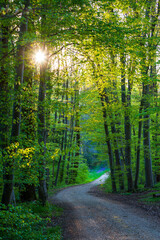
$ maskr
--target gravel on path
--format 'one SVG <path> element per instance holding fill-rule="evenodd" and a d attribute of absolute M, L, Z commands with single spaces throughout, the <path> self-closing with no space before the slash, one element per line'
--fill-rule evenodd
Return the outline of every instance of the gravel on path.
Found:
<path fill-rule="evenodd" d="M 78 186 L 70 187 L 59 192 L 54 196 L 52 197 L 51 201 L 55 203 L 64 208 L 64 213 L 61 219 L 64 231 L 63 236 L 63 240 L 131 240 L 160 240 L 160 220 L 156 218 L 149 216 L 142 210 L 138 208 L 130 206 L 121 202 L 115 201 L 108 199 L 99 197 L 89 193 L 93 187 L 97 186 L 104 182 L 108 175 L 106 174 L 91 183 L 83 185 Z"/>

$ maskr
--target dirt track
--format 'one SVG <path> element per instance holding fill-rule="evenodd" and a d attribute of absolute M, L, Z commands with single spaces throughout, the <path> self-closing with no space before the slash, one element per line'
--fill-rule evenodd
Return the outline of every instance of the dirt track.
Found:
<path fill-rule="evenodd" d="M 64 235 L 64 240 L 111 240 L 115 239 L 118 240 L 160 240 L 160 221 L 155 218 L 149 216 L 143 211 L 137 208 L 129 206 L 125 204 L 102 198 L 96 197 L 88 193 L 92 187 L 102 183 L 107 176 L 108 175 L 104 175 L 101 178 L 91 183 L 84 185 L 72 187 L 63 190 L 58 193 L 52 200 L 65 208 L 63 219 Z"/>

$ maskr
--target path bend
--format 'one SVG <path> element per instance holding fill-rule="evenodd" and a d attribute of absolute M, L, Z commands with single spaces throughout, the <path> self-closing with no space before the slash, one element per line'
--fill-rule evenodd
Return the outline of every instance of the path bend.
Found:
<path fill-rule="evenodd" d="M 124 204 L 106 199 L 93 196 L 89 192 L 91 188 L 104 182 L 108 175 L 104 174 L 103 176 L 91 183 L 83 185 L 78 186 L 70 187 L 61 191 L 54 196 L 52 200 L 57 203 L 64 207 L 64 214 L 63 218 L 64 224 L 64 240 L 160 240 L 160 221 L 149 216 L 142 210 Z"/>

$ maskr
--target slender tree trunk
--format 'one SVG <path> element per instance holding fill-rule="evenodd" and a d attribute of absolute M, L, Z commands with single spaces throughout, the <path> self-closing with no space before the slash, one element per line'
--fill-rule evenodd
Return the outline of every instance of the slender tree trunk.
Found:
<path fill-rule="evenodd" d="M 105 107 L 104 100 L 102 95 L 99 96 L 101 96 L 101 100 L 103 115 L 104 122 L 104 126 L 106 137 L 106 141 L 108 148 L 109 162 L 111 174 L 112 187 L 112 191 L 115 192 L 118 190 L 116 188 L 115 173 L 114 160 L 112 150 L 109 134 L 109 131 L 107 121 L 107 116 Z"/>
<path fill-rule="evenodd" d="M 145 167 L 145 171 L 146 187 L 153 187 L 153 182 L 152 165 L 151 153 L 150 136 L 150 117 L 148 113 L 147 114 L 150 104 L 148 99 L 149 95 L 149 84 L 146 84 L 146 86 L 143 82 L 143 87 L 144 97 L 143 102 L 144 100 L 144 112 L 146 112 L 145 116 L 144 114 L 143 129 L 143 135 L 144 141 L 143 139 L 144 151 L 144 155 Z"/>
<path fill-rule="evenodd" d="M 66 107 L 64 115 L 63 122 L 65 126 L 64 133 L 64 147 L 63 151 L 64 151 L 63 157 L 61 170 L 60 177 L 60 182 L 62 182 L 64 177 L 65 168 L 66 158 L 67 140 L 67 135 L 68 129 L 67 125 L 68 123 L 68 119 L 67 115 L 68 111 L 68 83 L 69 85 L 68 80 L 67 78 L 66 84 L 64 84 L 66 94 L 65 97 L 65 107 Z"/>
<path fill-rule="evenodd" d="M 36 133 L 35 128 L 36 130 L 36 123 L 35 118 L 36 120 L 35 111 L 35 107 L 34 98 L 33 91 L 34 93 L 33 86 L 33 68 L 29 67 L 29 59 L 26 58 L 27 53 L 26 55 L 25 53 L 25 60 L 24 79 L 24 83 L 26 86 L 25 90 L 23 92 L 23 96 L 22 100 L 23 104 L 22 103 L 21 119 L 22 117 L 21 123 L 22 121 L 21 128 L 21 132 L 22 136 L 21 138 L 23 141 L 23 146 L 24 148 L 33 147 L 35 139 Z M 27 181 L 31 182 L 27 178 L 31 177 L 26 173 L 28 172 L 23 172 L 22 181 L 22 185 L 20 182 L 19 188 L 19 192 L 21 201 L 23 202 L 28 201 L 32 201 L 36 200 L 36 193 L 35 184 L 33 183 L 27 183 Z M 27 48 L 30 51 L 32 49 L 30 45 L 28 45 Z M 33 158 L 32 161 L 36 161 Z M 25 171 L 27 170 L 26 168 Z"/>
<path fill-rule="evenodd" d="M 61 152 L 59 158 L 57 170 L 56 175 L 55 181 L 54 185 L 57 186 L 60 169 L 60 167 L 62 160 L 62 156 L 64 141 L 64 134 L 63 132 L 61 143 Z"/>
<path fill-rule="evenodd" d="M 150 33 L 148 37 L 150 41 L 149 42 L 148 47 L 148 51 L 150 62 L 150 78 L 152 82 L 149 86 L 149 94 L 151 94 L 153 94 L 155 102 L 155 106 L 157 106 L 157 83 L 155 80 L 157 76 L 156 69 L 156 64 L 157 46 L 158 46 L 156 42 L 155 44 L 154 38 L 158 37 L 159 32 L 158 23 L 159 25 L 160 6 L 160 1 L 158 1 L 154 0 L 150 2 L 150 17 L 148 13 L 149 11 L 146 13 L 146 17 L 149 17 L 150 19 L 150 29 L 149 27 Z M 146 177 L 147 179 L 149 177 L 147 176 L 149 173 L 150 182 L 146 179 L 146 185 L 150 186 L 149 187 L 154 185 L 153 178 L 152 168 L 152 164 L 151 153 L 150 154 L 150 160 L 145 158 L 147 161 L 145 165 L 145 169 L 147 169 Z M 158 142 L 157 144 L 158 136 L 158 131 L 156 131 L 155 136 L 154 134 L 152 135 L 156 142 L 156 154 L 157 156 Z M 157 125 L 158 126 L 157 122 L 158 114 L 157 112 L 156 117 L 156 127 Z M 155 156 L 156 163 L 157 165 L 157 160 Z M 148 145 L 149 143 L 149 138 L 148 140 Z M 159 180 L 160 178 L 160 173 L 159 175 Z M 157 130 L 158 128 L 158 127 L 155 129 Z M 149 95 L 148 94 L 148 99 L 149 97 Z M 159 165 L 160 167 L 160 162 Z"/>
<path fill-rule="evenodd" d="M 69 177 L 69 171 L 71 160 L 71 151 L 73 150 L 71 150 L 73 142 L 73 136 L 74 130 L 73 132 L 74 124 L 74 116 L 75 106 L 75 102 L 73 102 L 73 96 L 71 96 L 71 104 L 73 107 L 70 123 L 70 134 L 69 138 L 70 136 L 69 145 L 69 150 L 67 162 L 67 167 L 66 180 L 66 184 L 69 184 L 70 180 L 69 179 L 70 175 Z"/>
<path fill-rule="evenodd" d="M 152 135 L 152 137 L 154 145 L 154 150 L 155 154 L 154 158 L 155 164 L 155 183 L 160 182 L 160 168 L 159 153 L 159 149 L 160 145 L 159 140 L 158 142 L 160 136 L 159 127 L 159 113 L 157 112 L 154 120 L 152 120 L 153 123 L 154 131 Z M 156 81 L 154 84 L 153 82 L 153 90 L 152 92 L 154 97 L 154 101 L 155 101 L 154 105 L 156 108 L 157 110 L 158 106 L 158 85 Z M 153 67 L 152 65 L 152 76 L 155 80 L 157 76 L 156 71 L 156 65 Z"/>
<path fill-rule="evenodd" d="M 138 135 L 138 141 L 137 145 L 136 160 L 136 168 L 135 179 L 134 186 L 136 190 L 138 187 L 139 170 L 140 168 L 140 147 L 141 141 L 142 125 L 142 117 L 141 113 L 142 115 L 143 103 L 143 96 L 141 102 L 139 109 L 139 120 Z"/>
<path fill-rule="evenodd" d="M 77 83 L 77 89 L 75 91 L 75 124 L 76 134 L 75 138 L 76 142 L 76 147 L 75 158 L 73 166 L 72 175 L 72 181 L 74 182 L 76 181 L 77 173 L 78 175 L 78 170 L 80 154 L 80 139 L 81 141 L 80 132 L 80 120 L 79 103 L 79 87 Z"/>
<path fill-rule="evenodd" d="M 50 129 L 50 121 L 51 113 L 51 109 L 52 101 L 51 103 L 52 93 L 52 85 L 51 78 L 49 74 L 50 70 L 50 67 L 48 67 L 48 73 L 46 79 L 46 100 L 47 104 L 46 113 L 46 134 L 47 140 L 49 135 Z"/>
<path fill-rule="evenodd" d="M 119 151 L 115 152 L 115 157 L 117 156 L 116 160 L 117 164 L 119 161 L 120 165 L 120 168 L 122 172 L 121 173 L 123 177 L 124 167 L 125 157 L 123 151 L 124 153 L 122 146 L 119 150 L 118 145 L 122 145 L 123 146 L 122 140 L 122 136 L 118 137 L 120 138 L 116 138 L 116 142 L 117 150 Z M 121 120 L 121 116 L 120 113 L 115 113 L 115 124 L 111 119 L 111 128 L 113 133 L 118 133 L 118 135 L 121 135 L 119 129 L 121 125 L 120 118 Z M 120 102 L 119 99 L 117 88 L 116 76 L 113 76 L 113 78 L 110 84 L 111 85 L 113 89 L 112 91 L 114 104 L 117 105 L 119 105 Z M 115 60 L 115 56 L 112 50 L 110 50 L 111 66 L 110 72 L 114 72 L 114 68 L 115 70 L 117 66 Z M 121 179 L 121 184 L 120 184 L 123 191 L 123 182 Z M 121 177 L 119 175 L 119 181 Z M 113 118 L 112 114 L 111 117 L 112 118 Z M 112 11 L 113 13 L 113 8 Z M 117 123 L 117 128 L 116 126 Z M 113 124 L 113 128 L 112 126 Z M 120 161 L 119 159 L 120 157 Z M 109 101 L 108 102 L 109 104 Z"/>
<path fill-rule="evenodd" d="M 56 137 L 55 137 L 57 132 L 56 129 L 55 125 L 56 126 L 58 115 L 57 117 L 58 113 L 57 115 L 57 109 L 54 114 L 55 123 L 53 129 L 52 128 L 53 134 L 53 142 L 56 143 L 57 141 Z M 55 159 L 53 159 L 52 168 L 52 188 L 55 184 L 55 178 L 54 180 L 55 174 Z"/>
<path fill-rule="evenodd" d="M 9 102 L 9 88 L 8 83 L 9 85 L 8 72 L 8 62 L 9 34 L 9 27 L 7 23 L 5 22 L 5 18 L 2 14 L 1 19 L 2 17 L 1 26 L 1 48 L 2 48 L 0 52 L 1 56 L 0 73 L 0 111 L 1 115 L 0 120 L 0 147 L 2 150 L 2 151 L 8 146 L 9 142 L 9 133 L 8 135 L 9 128 L 8 124 L 9 116 L 10 110 L 9 112 L 10 107 Z M 6 8 L 6 3 L 5 5 L 4 3 L 2 7 Z"/>
<path fill-rule="evenodd" d="M 62 136 L 60 136 L 59 140 L 60 144 L 60 148 L 61 150 L 59 158 L 57 170 L 56 175 L 55 182 L 55 186 L 57 186 L 59 176 L 61 173 L 61 166 L 62 164 L 64 151 L 63 151 L 64 149 L 65 131 L 64 129 L 60 132 Z M 64 125 L 64 118 L 65 120 L 64 113 L 64 109 L 63 111 L 59 113 L 59 119 L 58 121 L 60 124 L 61 120 L 61 118 Z M 64 94 L 63 92 L 61 101 L 63 104 L 64 98 Z M 63 82 L 63 87 L 64 89 L 65 85 Z M 59 70 L 58 73 L 59 75 Z"/>
<path fill-rule="evenodd" d="M 2 14 L 1 31 L 1 44 L 2 48 L 1 53 L 1 60 L 2 58 L 0 69 L 0 110 L 1 114 L 0 123 L 0 147 L 2 151 L 2 155 L 3 159 L 5 156 L 4 152 L 5 148 L 9 145 L 9 125 L 8 123 L 10 110 L 9 97 L 9 87 L 8 82 L 9 84 L 8 73 L 8 62 L 7 62 L 9 42 L 9 28 L 8 24 L 6 24 L 3 16 Z M 7 159 L 3 167 L 4 167 L 4 175 L 3 173 L 4 184 L 2 198 L 2 202 L 3 204 L 8 205 L 11 201 L 11 196 L 13 188 L 13 162 L 11 159 Z M 3 4 L 3 7 L 6 7 L 6 4 Z"/>
<path fill-rule="evenodd" d="M 144 39 L 148 45 L 146 51 L 146 46 L 143 42 L 142 45 L 144 50 L 143 55 L 142 62 L 141 62 L 143 70 L 142 72 L 143 84 L 143 90 L 144 96 L 143 100 L 144 104 L 144 110 L 145 116 L 144 114 L 143 131 L 143 136 L 144 140 L 143 142 L 144 150 L 145 172 L 145 177 L 146 187 L 153 187 L 153 183 L 152 162 L 151 155 L 150 134 L 150 117 L 149 113 L 150 103 L 149 97 L 150 93 L 150 83 L 148 83 L 148 74 L 150 70 L 150 76 L 152 79 L 152 65 L 154 62 L 154 57 L 156 53 L 156 50 L 157 46 L 156 46 L 154 41 L 152 41 L 152 38 L 156 36 L 156 24 L 157 26 L 159 20 L 160 6 L 160 2 L 155 0 L 152 1 L 148 1 L 148 5 L 147 5 L 145 17 L 149 21 L 149 25 L 146 33 L 145 34 Z"/>
<path fill-rule="evenodd" d="M 114 137 L 116 136 L 112 137 L 115 139 L 113 139 L 114 145 L 114 149 L 116 150 L 114 150 L 116 162 L 116 169 L 118 174 L 119 182 L 119 186 L 120 190 L 124 190 L 124 174 L 123 174 L 121 159 L 119 150 L 118 145 L 117 139 Z M 111 121 L 111 130 L 113 135 L 115 135 L 117 131 L 116 132 L 115 124 L 113 122 L 112 117 L 110 117 Z"/>
<path fill-rule="evenodd" d="M 60 172 L 60 168 L 62 163 L 63 156 L 64 142 L 64 130 L 61 131 L 60 149 L 61 150 L 58 163 L 56 175 L 55 181 L 54 185 L 55 184 L 56 187 L 57 185 Z M 60 118 L 64 119 L 64 111 L 62 116 L 61 113 L 59 117 L 59 121 L 60 123 Z M 62 97 L 62 102 L 63 100 L 63 95 Z"/>
<path fill-rule="evenodd" d="M 45 205 L 47 198 L 47 188 L 46 183 L 45 164 L 46 138 L 45 116 L 45 107 L 44 102 L 45 104 L 46 85 L 46 72 L 47 66 L 46 68 L 46 63 L 40 65 L 40 84 L 39 89 L 38 108 L 38 142 L 40 146 L 41 150 L 41 158 L 39 162 L 39 188 L 38 190 L 39 194 L 39 198 L 43 205 Z"/>
<path fill-rule="evenodd" d="M 11 139 L 11 143 L 17 142 L 20 132 L 21 111 L 21 100 L 20 96 L 21 86 L 23 82 L 24 68 L 24 58 L 25 46 L 21 44 L 22 39 L 23 41 L 23 36 L 26 31 L 28 26 L 28 22 L 26 14 L 26 10 L 28 7 L 30 2 L 31 1 L 27 0 L 25 2 L 25 8 L 22 14 L 22 17 L 23 21 L 22 21 L 20 26 L 19 43 L 17 50 L 17 62 L 16 75 L 14 91 L 14 98 L 13 111 L 12 124 Z M 2 202 L 7 205 L 9 204 L 11 200 L 11 196 L 14 196 L 13 189 L 14 182 L 13 184 L 14 177 L 13 172 L 14 161 L 12 160 L 13 161 L 8 162 L 6 167 L 5 165 L 5 169 L 7 166 L 7 172 L 5 178 L 4 176 L 5 182 L 3 191 Z"/>
<path fill-rule="evenodd" d="M 156 166 L 155 175 L 155 180 L 156 184 L 158 182 L 160 182 L 160 161 L 158 155 L 159 155 L 159 151 L 158 150 L 160 145 L 158 140 L 160 136 L 160 133 L 158 131 L 156 131 L 153 137 L 155 144 L 155 168 Z M 157 112 L 156 116 L 155 125 L 155 129 L 157 130 L 159 125 L 159 115 Z"/>
<path fill-rule="evenodd" d="M 126 97 L 125 78 L 125 57 L 123 53 L 120 58 L 122 67 L 121 70 L 121 88 L 122 104 L 124 108 L 124 116 L 125 124 L 124 122 L 125 136 L 125 162 L 127 173 L 128 187 L 128 191 L 132 191 L 133 189 L 132 169 L 131 164 L 131 129 L 130 116 L 129 109 L 131 106 L 131 93 L 130 84 L 128 81 L 128 90 L 127 99 Z"/>
<path fill-rule="evenodd" d="M 63 142 L 63 149 L 62 164 L 60 174 L 60 182 L 64 181 L 63 180 L 65 168 L 66 151 L 67 145 L 67 117 L 64 117 L 63 119 L 63 124 L 65 124 L 65 129 L 63 131 L 64 136 L 63 137 L 64 141 Z M 62 115 L 64 116 L 64 114 Z"/>

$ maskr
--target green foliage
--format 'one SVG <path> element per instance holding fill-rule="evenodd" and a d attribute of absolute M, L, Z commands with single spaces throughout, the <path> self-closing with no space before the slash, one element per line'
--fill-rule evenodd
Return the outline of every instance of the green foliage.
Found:
<path fill-rule="evenodd" d="M 16 155 L 15 167 L 16 171 L 16 182 L 20 183 L 22 187 L 24 183 L 25 184 L 38 184 L 38 163 L 36 159 L 35 161 L 35 148 L 33 147 L 29 148 L 21 148 L 17 150 Z"/>
<path fill-rule="evenodd" d="M 89 169 L 86 163 L 83 163 L 79 164 L 78 170 L 78 174 L 76 179 L 76 183 L 80 183 L 78 184 L 82 183 L 85 183 L 87 181 L 89 174 Z"/>
<path fill-rule="evenodd" d="M 153 194 L 160 194 L 160 191 L 156 191 L 155 193 L 154 191 L 146 194 L 144 195 L 146 196 L 142 196 L 144 197 L 139 200 L 142 201 L 143 201 L 147 203 L 160 203 L 160 197 L 153 197 Z"/>
<path fill-rule="evenodd" d="M 29 203 L 24 203 L 23 206 L 28 207 L 33 212 L 36 214 L 37 214 L 44 218 L 47 217 L 52 217 L 54 215 L 56 217 L 61 215 L 63 210 L 61 209 L 63 208 L 60 208 L 47 202 L 45 206 L 42 206 L 42 204 L 40 202 L 36 201 Z"/>
<path fill-rule="evenodd" d="M 4 205 L 1 205 L 0 218 L 0 239 L 5 240 L 32 240 L 50 240 L 48 239 L 60 240 L 61 238 L 61 230 L 59 226 L 53 226 L 53 225 L 50 218 L 52 215 L 57 216 L 61 215 L 62 209 L 58 208 L 55 206 L 48 204 L 46 205 L 48 206 L 42 207 L 38 202 L 34 202 L 29 204 L 24 204 L 20 206 L 9 206 L 8 210 Z"/>
<path fill-rule="evenodd" d="M 105 192 L 111 193 L 112 191 L 112 184 L 111 177 L 109 174 L 109 176 L 106 180 L 104 184 L 100 186 L 104 189 Z"/>
<path fill-rule="evenodd" d="M 7 240 L 12 240 L 14 239 L 19 240 L 23 239 L 28 240 L 33 239 L 37 240 L 39 239 L 41 240 L 46 239 L 43 234 L 44 232 L 44 228 L 46 227 L 47 221 L 42 219 L 38 215 L 34 214 L 29 210 L 26 208 L 22 208 L 22 206 L 16 206 L 18 207 L 11 206 L 10 205 L 8 210 L 4 207 L 6 206 L 1 206 L 0 219 L 0 225 L 1 235 L 0 233 L 1 238 L 0 239 Z"/>
<path fill-rule="evenodd" d="M 100 186 L 104 189 L 104 191 L 108 193 L 112 193 L 113 192 L 112 187 L 111 173 L 107 179 L 106 179 L 105 183 Z M 124 191 L 128 192 L 127 191 L 126 188 L 127 190 L 127 180 L 125 176 L 124 181 L 125 188 L 123 192 L 126 192 Z M 118 184 L 118 176 L 116 179 L 116 184 Z M 123 191 L 117 190 L 117 192 L 121 192 Z"/>

